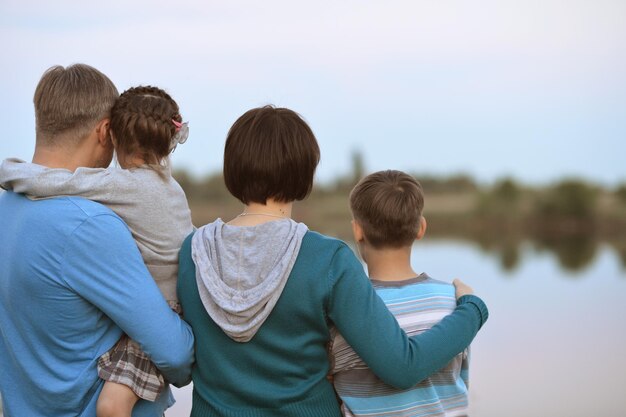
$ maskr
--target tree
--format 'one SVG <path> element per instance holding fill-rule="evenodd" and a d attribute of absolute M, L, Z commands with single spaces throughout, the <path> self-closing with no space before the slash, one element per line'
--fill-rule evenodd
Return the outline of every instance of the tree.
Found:
<path fill-rule="evenodd" d="M 543 217 L 561 217 L 581 220 L 594 218 L 598 193 L 596 188 L 580 180 L 570 179 L 561 182 L 550 189 L 540 198 L 537 204 L 537 214 Z"/>
<path fill-rule="evenodd" d="M 506 178 L 497 182 L 494 187 L 492 193 L 493 198 L 500 202 L 504 202 L 510 204 L 514 204 L 518 202 L 520 198 L 521 192 L 520 188 L 514 180 L 510 178 Z"/>
<path fill-rule="evenodd" d="M 354 150 L 351 155 L 352 167 L 352 181 L 354 185 L 364 177 L 365 173 L 365 165 L 363 155 L 360 150 Z"/>
<path fill-rule="evenodd" d="M 622 183 L 615 191 L 614 194 L 617 199 L 622 205 L 626 205 L 626 183 Z"/>

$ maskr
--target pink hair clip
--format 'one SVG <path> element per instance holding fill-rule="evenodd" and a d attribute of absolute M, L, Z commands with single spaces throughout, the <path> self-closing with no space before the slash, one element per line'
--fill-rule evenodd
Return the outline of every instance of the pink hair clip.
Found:
<path fill-rule="evenodd" d="M 183 123 L 179 122 L 174 119 L 172 119 L 172 123 L 174 124 L 176 128 L 176 132 L 180 131 L 183 125 Z"/>
<path fill-rule="evenodd" d="M 173 152 L 177 145 L 185 143 L 189 135 L 189 131 L 188 122 L 179 122 L 173 119 L 172 120 L 173 125 L 174 124 L 176 133 L 174 135 L 171 139 L 170 148 L 170 152 Z"/>

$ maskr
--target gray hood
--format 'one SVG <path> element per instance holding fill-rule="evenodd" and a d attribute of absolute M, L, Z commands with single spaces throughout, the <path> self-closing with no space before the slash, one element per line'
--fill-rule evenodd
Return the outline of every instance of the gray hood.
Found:
<path fill-rule="evenodd" d="M 273 221 L 249 227 L 227 225 L 219 218 L 214 222 L 206 225 L 197 230 L 192 239 L 192 256 L 196 269 L 196 279 L 200 297 L 207 312 L 229 337 L 238 342 L 246 342 L 252 339 L 269 315 L 280 297 L 298 255 L 303 237 L 307 231 L 307 226 L 289 219 Z"/>

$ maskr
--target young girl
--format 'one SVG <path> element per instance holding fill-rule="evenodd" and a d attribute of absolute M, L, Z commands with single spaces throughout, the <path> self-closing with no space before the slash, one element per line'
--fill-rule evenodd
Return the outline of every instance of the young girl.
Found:
<path fill-rule="evenodd" d="M 13 171 L 15 191 L 26 187 L 30 198 L 44 198 L 62 195 L 81 196 L 107 205 L 127 223 L 149 270 L 171 308 L 181 313 L 176 294 L 176 283 L 178 267 L 178 252 L 185 237 L 193 231 L 190 212 L 184 192 L 171 175 L 167 157 L 178 145 L 186 141 L 188 134 L 187 123 L 183 123 L 177 103 L 162 89 L 147 86 L 130 88 L 119 97 L 111 112 L 110 131 L 120 168 L 97 169 L 79 168 L 74 172 L 62 169 L 50 169 L 16 160 L 4 161 L 3 172 Z M 100 358 L 98 364 L 99 376 L 106 381 L 98 401 L 97 417 L 121 416 L 130 417 L 135 404 L 140 398 L 153 402 L 165 388 L 165 380 L 136 342 L 124 335 L 114 347 Z M 163 335 L 163 342 L 167 344 L 167 335 Z"/>

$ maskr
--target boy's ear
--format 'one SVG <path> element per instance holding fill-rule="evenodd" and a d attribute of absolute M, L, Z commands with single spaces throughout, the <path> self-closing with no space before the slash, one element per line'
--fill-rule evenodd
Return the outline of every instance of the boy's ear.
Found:
<path fill-rule="evenodd" d="M 418 240 L 422 239 L 425 233 L 427 228 L 427 224 L 426 220 L 424 216 L 421 216 L 420 221 L 420 226 L 418 232 L 416 236 L 416 240 Z"/>
<path fill-rule="evenodd" d="M 362 242 L 364 239 L 364 235 L 363 230 L 360 224 L 354 219 L 351 221 L 354 239 L 357 243 Z"/>

